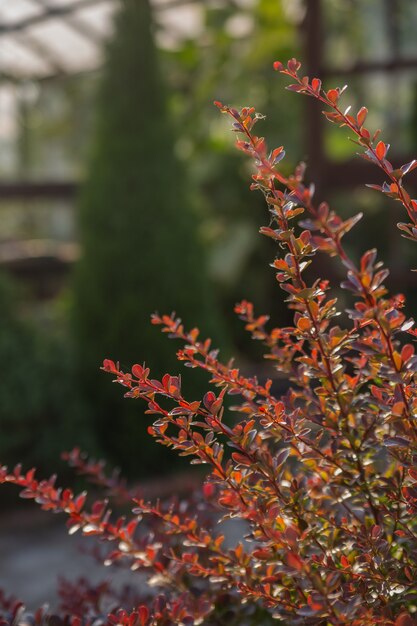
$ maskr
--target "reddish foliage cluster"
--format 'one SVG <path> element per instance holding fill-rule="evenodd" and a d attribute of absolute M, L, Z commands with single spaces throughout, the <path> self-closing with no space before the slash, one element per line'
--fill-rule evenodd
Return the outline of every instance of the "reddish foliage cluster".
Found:
<path fill-rule="evenodd" d="M 189 502 L 147 503 L 114 476 L 106 476 L 104 465 L 89 461 L 76 450 L 66 456 L 72 466 L 105 489 L 110 498 L 133 499 L 134 508 L 128 519 L 112 516 L 106 500 L 87 507 L 85 495 L 57 489 L 53 480 L 37 481 L 34 472 L 0 470 L 0 482 L 11 482 L 23 488 L 21 496 L 34 499 L 45 509 L 67 513 L 70 531 L 80 530 L 117 545 L 105 554 L 105 564 L 121 563 L 148 574 L 148 582 L 164 594 L 116 601 L 101 623 L 149 626 L 163 624 L 269 624 L 271 619 L 290 625 L 412 626 L 417 608 L 417 398 L 415 380 L 417 361 L 413 346 L 414 322 L 403 313 L 405 302 L 401 295 L 389 296 L 383 283 L 388 275 L 374 249 L 366 251 L 357 262 L 349 256 L 343 240 L 362 215 L 344 220 L 325 203 L 315 205 L 313 187 L 305 184 L 303 164 L 287 177 L 277 167 L 285 153 L 282 147 L 269 151 L 265 139 L 252 133 L 260 116 L 250 106 L 238 110 L 216 103 L 232 120 L 238 148 L 253 158 L 256 169 L 251 187 L 264 193 L 272 223 L 260 231 L 277 242 L 276 278 L 294 315 L 292 327 L 269 328 L 267 315 L 256 316 L 252 304 L 244 301 L 235 308 L 253 338 L 266 344 L 268 358 L 289 381 L 288 392 L 276 397 L 271 379 L 263 382 L 244 376 L 233 362 L 222 363 L 209 340 L 200 340 L 197 328 L 187 332 L 176 316 L 154 315 L 152 322 L 183 344 L 177 356 L 186 366 L 206 370 L 214 387 L 201 401 L 184 397 L 180 377 L 166 374 L 161 380 L 153 379 L 147 366 L 137 364 L 127 373 L 109 359 L 102 365 L 124 388 L 126 398 L 141 398 L 156 418 L 148 432 L 160 443 L 210 468 L 201 494 L 195 494 Z M 417 204 L 403 187 L 403 178 L 417 165 L 415 161 L 395 170 L 387 158 L 388 146 L 364 126 L 367 110 L 363 108 L 354 116 L 338 107 L 343 89 L 322 90 L 320 79 L 299 76 L 300 64 L 293 58 L 285 68 L 278 62 L 274 68 L 296 81 L 289 88 L 316 98 L 330 108 L 325 114 L 330 121 L 349 127 L 365 150 L 363 156 L 383 169 L 388 181 L 377 189 L 403 203 L 411 222 L 399 225 L 406 237 L 417 239 Z M 319 252 L 340 261 L 347 274 L 341 286 L 351 292 L 346 327 L 337 325 L 338 307 L 327 280 L 308 281 L 304 272 Z M 106 586 L 94 590 L 82 582 L 64 602 L 64 622 L 75 625 L 101 614 L 100 597 L 110 593 Z M 245 521 L 247 539 L 231 549 L 214 529 L 215 511 Z M 20 606 L 4 600 L 3 623 L 17 623 Z M 236 395 L 235 418 L 229 419 L 224 399 Z M 42 613 L 34 622 L 43 623 Z"/>

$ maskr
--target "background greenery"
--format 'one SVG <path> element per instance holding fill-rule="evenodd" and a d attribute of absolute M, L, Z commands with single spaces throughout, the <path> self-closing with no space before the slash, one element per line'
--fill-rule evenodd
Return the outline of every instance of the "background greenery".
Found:
<path fill-rule="evenodd" d="M 54 302 L 28 299 L 6 279 L 1 281 L 2 323 L 0 329 L 0 359 L 6 368 L 0 384 L 1 461 L 23 457 L 51 469 L 60 450 L 77 442 L 108 456 L 132 476 L 169 469 L 176 458 L 149 444 L 145 431 L 148 420 L 140 403 L 128 402 L 98 367 L 104 357 L 119 359 L 126 368 L 133 362 L 146 360 L 157 373 L 182 371 L 173 356 L 177 347 L 148 323 L 150 312 L 176 310 L 189 326 L 199 325 L 227 354 L 236 353 L 241 364 L 257 368 L 263 349 L 251 343 L 232 313 L 234 303 L 244 298 L 254 301 L 258 311 L 271 313 L 274 320 L 284 324 L 274 273 L 261 270 L 274 257 L 274 246 L 256 232 L 267 220 L 263 199 L 249 190 L 250 166 L 235 150 L 228 124 L 212 104 L 214 98 L 237 106 L 250 104 L 267 116 L 260 131 L 272 145 L 285 145 L 287 157 L 282 166 L 289 169 L 300 159 L 306 159 L 302 100 L 285 91 L 271 66 L 273 61 L 302 55 L 300 26 L 305 3 L 263 0 L 246 3 L 203 4 L 203 36 L 183 38 L 172 48 L 161 45 L 156 22 L 145 2 L 122 0 L 114 36 L 107 48 L 105 66 L 100 71 L 18 86 L 20 130 L 15 144 L 1 147 L 0 174 L 3 178 L 71 178 L 84 181 L 76 206 L 70 201 L 1 201 L 0 240 L 48 237 L 63 243 L 79 241 L 82 254 L 71 281 L 67 282 Z M 373 3 L 325 0 L 325 57 L 329 63 L 347 64 L 358 58 L 378 58 L 384 54 L 384 22 Z M 372 78 L 369 89 L 362 78 L 354 79 L 351 92 L 375 111 L 371 125 L 387 128 L 387 136 L 398 135 L 406 150 L 416 149 L 416 76 L 404 74 L 393 79 L 380 75 Z M 368 228 L 385 228 L 380 219 L 381 204 L 370 191 L 334 197 L 339 209 L 352 213 L 352 201 L 369 215 Z M 325 138 L 326 154 L 333 160 L 344 160 L 356 151 L 341 133 L 329 126 Z M 402 19 L 401 41 L 410 42 L 415 15 L 409 6 Z M 189 396 L 199 397 L 205 384 L 199 379 L 186 389 Z M 398 264 L 398 253 L 387 246 L 382 255 Z M 366 247 L 366 225 L 354 246 Z"/>
<path fill-rule="evenodd" d="M 288 21 L 280 4 L 262 0 L 249 10 L 238 11 L 232 6 L 205 8 L 204 42 L 189 38 L 172 50 L 156 50 L 152 33 L 154 26 L 147 2 L 123 0 L 116 22 L 115 35 L 107 47 L 105 68 L 99 73 L 45 82 L 39 86 L 34 104 L 23 90 L 20 113 L 25 119 L 16 149 L 19 174 L 31 178 L 68 175 L 85 177 L 78 204 L 78 218 L 73 226 L 68 218 L 71 206 L 42 205 L 28 220 L 28 206 L 18 201 L 2 207 L 12 236 L 14 228 L 31 236 L 49 235 L 65 241 L 77 238 L 83 251 L 70 286 L 58 305 L 37 304 L 33 310 L 38 322 L 28 323 L 28 308 L 20 305 L 20 320 L 5 331 L 11 346 L 0 343 L 0 353 L 13 362 L 8 394 L 0 395 L 0 419 L 11 435 L 3 440 L 2 458 L 11 459 L 26 456 L 37 423 L 43 432 L 29 456 L 52 467 L 59 450 L 77 441 L 104 453 L 131 475 L 167 470 L 177 458 L 148 443 L 142 405 L 123 400 L 121 392 L 98 370 L 104 356 L 119 359 L 127 368 L 132 362 L 146 360 L 157 374 L 182 371 L 174 357 L 177 347 L 148 323 L 151 312 L 176 310 L 190 328 L 198 323 L 204 336 L 211 336 L 227 355 L 251 346 L 232 315 L 233 303 L 245 297 L 255 299 L 261 309 L 268 308 L 274 285 L 273 273 L 259 281 L 258 267 L 270 261 L 273 252 L 256 234 L 265 217 L 262 201 L 248 191 L 248 166 L 235 153 L 226 125 L 211 102 L 216 99 L 239 103 L 243 95 L 267 116 L 265 132 L 273 130 L 272 141 L 277 140 L 281 128 L 268 120 L 285 114 L 280 140 L 294 147 L 293 159 L 298 155 L 299 136 L 287 134 L 298 112 L 272 85 L 271 59 L 291 56 L 297 50 L 296 26 Z M 31 381 L 34 391 L 21 396 L 11 410 L 17 389 L 28 374 L 17 366 L 24 343 L 26 352 L 25 367 L 37 370 Z M 205 383 L 197 374 L 185 388 L 192 397 L 200 397 Z M 9 305 L 14 319 L 20 302 L 10 299 Z M 247 359 L 259 359 L 261 351 L 254 349 Z M 61 222 L 57 223 L 56 210 L 61 211 Z"/>
<path fill-rule="evenodd" d="M 115 37 L 108 47 L 106 65 L 100 87 L 96 123 L 87 180 L 83 187 L 80 199 L 79 221 L 82 256 L 76 269 L 74 285 L 74 329 L 80 388 L 90 405 L 99 438 L 104 448 L 131 473 L 145 467 L 149 471 L 161 470 L 171 457 L 142 443 L 146 438 L 146 420 L 142 419 L 137 403 L 123 401 L 122 394 L 97 369 L 104 356 L 119 360 L 128 368 L 132 363 L 145 361 L 156 378 L 168 371 L 177 374 L 180 367 L 175 359 L 175 347 L 149 325 L 152 311 L 169 312 L 177 310 L 189 328 L 198 320 L 203 332 L 217 340 L 222 339 L 222 321 L 216 306 L 216 295 L 208 280 L 206 269 L 206 250 L 198 229 L 199 221 L 187 183 L 187 174 L 174 151 L 172 126 L 167 109 L 167 101 L 151 32 L 151 12 L 147 1 L 125 0 L 117 19 Z"/>

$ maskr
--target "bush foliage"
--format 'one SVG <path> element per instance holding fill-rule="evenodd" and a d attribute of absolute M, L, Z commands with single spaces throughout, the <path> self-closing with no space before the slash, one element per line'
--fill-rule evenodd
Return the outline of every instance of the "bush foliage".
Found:
<path fill-rule="evenodd" d="M 0 383 L 0 427 L 1 431 L 0 454 L 3 462 L 12 462 L 17 458 L 24 458 L 27 463 L 36 464 L 45 471 L 51 471 L 56 465 L 56 460 L 63 446 L 81 445 L 95 447 L 92 432 L 85 420 L 84 406 L 74 391 L 75 377 L 73 356 L 66 341 L 59 333 L 44 329 L 41 324 L 26 319 L 22 311 L 22 292 L 8 276 L 0 274 L 0 305 L 1 311 L 0 342 L 0 360 L 4 364 Z"/>
<path fill-rule="evenodd" d="M 235 309 L 254 339 L 264 343 L 273 366 L 288 376 L 288 392 L 277 398 L 272 381 L 244 377 L 232 362 L 222 363 L 209 340 L 201 340 L 196 329 L 187 331 L 176 316 L 155 315 L 152 322 L 184 345 L 176 355 L 186 366 L 207 371 L 216 390 L 209 390 L 201 401 L 185 398 L 179 376 L 151 377 L 148 367 L 136 364 L 127 372 L 109 358 L 102 365 L 124 389 L 126 397 L 146 401 L 148 413 L 157 417 L 148 431 L 158 442 L 209 468 L 203 488 L 186 502 L 149 503 L 105 472 L 103 465 L 88 461 L 77 449 L 67 456 L 70 464 L 110 494 L 134 500 L 130 517 L 113 517 L 105 500 L 88 505 L 85 495 L 55 488 L 54 480 L 39 481 L 33 471 L 1 469 L 0 481 L 19 485 L 23 497 L 35 499 L 44 509 L 66 512 L 70 533 L 78 530 L 106 542 L 104 562 L 132 568 L 132 595 L 122 597 L 103 587 L 93 590 L 83 581 L 64 594 L 62 616 L 55 622 L 74 625 L 98 623 L 149 626 L 175 624 L 268 624 L 272 620 L 291 625 L 413 626 L 417 609 L 416 564 L 417 444 L 414 321 L 404 313 L 404 297 L 388 294 L 383 284 L 388 274 L 373 249 L 364 252 L 359 261 L 349 257 L 343 240 L 360 218 L 360 214 L 343 220 L 325 203 L 315 206 L 312 186 L 304 184 L 304 165 L 285 177 L 277 166 L 285 154 L 281 146 L 269 152 L 264 138 L 254 135 L 253 128 L 261 117 L 250 106 L 239 110 L 217 103 L 221 111 L 231 117 L 239 148 L 255 161 L 252 188 L 263 191 L 272 221 L 261 231 L 277 243 L 277 257 L 272 264 L 295 322 L 286 328 L 268 328 L 268 316 L 255 314 L 252 304 L 244 300 Z M 398 226 L 405 236 L 417 239 L 417 202 L 409 197 L 402 180 L 417 166 L 416 160 L 396 170 L 387 158 L 388 146 L 365 127 L 366 108 L 353 115 L 340 109 L 341 89 L 322 90 L 320 80 L 300 76 L 300 64 L 293 58 L 285 68 L 278 62 L 274 68 L 293 79 L 289 89 L 319 99 L 326 107 L 326 118 L 351 130 L 365 157 L 383 169 L 387 182 L 377 189 L 403 204 L 410 222 Z M 344 326 L 337 324 L 338 305 L 326 280 L 307 281 L 305 270 L 323 253 L 346 268 L 344 286 L 352 295 Z M 247 529 L 246 539 L 230 549 L 214 525 L 219 516 L 242 519 Z M 19 604 L 3 599 L 3 624 L 26 621 Z M 139 594 L 135 581 L 136 571 L 147 573 L 150 586 L 161 594 Z M 235 395 L 237 416 L 232 423 L 225 419 L 224 398 Z M 33 621 L 40 624 L 51 618 L 39 610 Z M 104 612 L 105 598 L 112 608 Z"/>

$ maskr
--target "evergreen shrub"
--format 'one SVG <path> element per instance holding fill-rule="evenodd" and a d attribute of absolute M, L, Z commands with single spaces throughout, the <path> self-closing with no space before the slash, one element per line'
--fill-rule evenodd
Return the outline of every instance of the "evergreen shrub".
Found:
<path fill-rule="evenodd" d="M 98 98 L 96 127 L 87 176 L 80 198 L 79 222 L 82 257 L 76 270 L 74 284 L 74 333 L 78 354 L 80 386 L 94 416 L 95 429 L 104 451 L 130 474 L 160 471 L 164 465 L 172 464 L 172 456 L 151 451 L 143 442 L 145 432 L 131 407 L 121 402 L 118 394 L 103 381 L 95 366 L 106 355 L 117 355 L 125 363 L 147 356 L 155 371 L 162 374 L 165 366 L 175 367 L 175 357 L 158 334 L 149 332 L 149 318 L 154 310 L 185 310 L 188 320 L 199 319 L 206 332 L 221 335 L 215 300 L 205 272 L 205 252 L 197 234 L 199 223 L 187 190 L 186 175 L 174 152 L 175 136 L 168 109 L 165 89 L 160 73 L 152 29 L 153 23 L 148 0 L 122 0 L 115 22 L 115 33 L 108 46 L 106 62 Z"/>
<path fill-rule="evenodd" d="M 95 448 L 94 436 L 85 420 L 84 406 L 76 390 L 74 359 L 66 338 L 56 331 L 26 317 L 22 304 L 24 293 L 9 276 L 0 273 L 0 303 L 1 315 L 0 338 L 0 360 L 3 365 L 0 380 L 0 457 L 8 463 L 19 457 L 31 464 L 35 463 L 44 471 L 52 471 L 56 464 L 56 460 L 63 446 L 81 445 Z"/>

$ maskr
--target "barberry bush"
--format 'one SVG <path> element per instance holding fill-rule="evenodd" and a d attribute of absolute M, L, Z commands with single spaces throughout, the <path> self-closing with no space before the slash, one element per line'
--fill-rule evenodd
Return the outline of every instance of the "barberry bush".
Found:
<path fill-rule="evenodd" d="M 183 396 L 180 376 L 166 374 L 161 380 L 153 379 L 147 366 L 136 364 L 127 372 L 107 358 L 102 366 L 124 390 L 126 398 L 144 400 L 154 420 L 148 432 L 156 441 L 209 468 L 205 484 L 187 500 L 150 503 L 77 449 L 66 455 L 69 464 L 105 491 L 106 499 L 87 505 L 86 495 L 56 488 L 54 479 L 39 480 L 32 471 L 0 469 L 0 482 L 20 486 L 22 497 L 35 499 L 42 509 L 66 513 L 69 531 L 98 537 L 105 565 L 124 565 L 132 569 L 132 588 L 119 594 L 106 584 L 94 588 L 85 580 L 61 586 L 62 613 L 54 617 L 57 624 L 125 624 L 129 626 L 252 624 L 278 623 L 292 625 L 413 626 L 417 609 L 417 413 L 415 336 L 414 321 L 406 315 L 404 297 L 389 294 L 383 284 L 388 275 L 374 248 L 364 252 L 358 261 L 349 255 L 343 241 L 362 215 L 343 219 L 324 202 L 316 206 L 312 186 L 304 183 L 304 164 L 287 177 L 280 169 L 284 148 L 268 149 L 264 138 L 255 135 L 253 130 L 260 117 L 251 106 L 239 110 L 215 103 L 231 120 L 238 147 L 254 161 L 252 188 L 263 192 L 272 221 L 260 231 L 277 243 L 277 258 L 271 263 L 295 322 L 287 328 L 270 328 L 268 316 L 255 313 L 252 303 L 243 301 L 235 309 L 254 339 L 264 344 L 272 367 L 288 379 L 288 392 L 277 398 L 272 380 L 261 381 L 243 375 L 233 362 L 223 363 L 209 340 L 200 339 L 198 329 L 186 330 L 174 315 L 154 315 L 152 321 L 182 345 L 176 356 L 188 367 L 206 370 L 214 387 L 198 400 Z M 387 181 L 377 189 L 402 204 L 409 220 L 398 225 L 404 236 L 417 240 L 417 201 L 410 198 L 402 181 L 417 165 L 417 160 L 395 169 L 387 157 L 388 146 L 365 126 L 367 111 L 363 106 L 355 115 L 341 108 L 342 89 L 323 90 L 319 79 L 300 75 L 300 65 L 294 58 L 285 66 L 275 62 L 275 69 L 293 80 L 288 89 L 316 98 L 324 105 L 327 119 L 349 129 L 363 156 L 383 170 Z M 350 292 L 345 324 L 338 325 L 338 304 L 326 280 L 307 281 L 305 270 L 323 254 L 342 266 L 347 276 L 341 286 Z M 240 519 L 246 536 L 232 548 L 226 546 L 216 524 L 220 517 Z M 2 624 L 27 623 L 22 603 L 0 596 Z M 116 506 L 131 501 L 131 515 L 118 517 L 111 513 L 109 500 Z M 50 623 L 51 616 L 41 609 L 31 619 L 34 624 Z M 137 571 L 147 574 L 149 592 L 136 582 Z M 235 396 L 234 408 L 225 405 L 226 396 Z"/>

